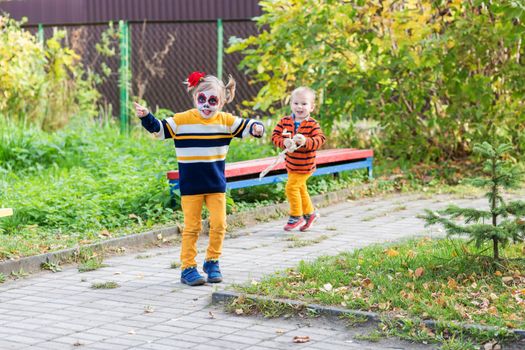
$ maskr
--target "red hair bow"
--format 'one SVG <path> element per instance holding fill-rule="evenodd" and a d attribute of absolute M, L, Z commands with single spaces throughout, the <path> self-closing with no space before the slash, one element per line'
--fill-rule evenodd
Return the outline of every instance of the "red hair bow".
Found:
<path fill-rule="evenodd" d="M 206 75 L 206 73 L 197 71 L 195 71 L 190 74 L 187 79 L 188 88 L 192 88 L 196 87 L 199 83 Z"/>

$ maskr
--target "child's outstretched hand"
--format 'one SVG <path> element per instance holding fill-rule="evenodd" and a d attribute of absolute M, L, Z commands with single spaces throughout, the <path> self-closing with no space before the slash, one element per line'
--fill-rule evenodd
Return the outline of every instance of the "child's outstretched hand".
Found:
<path fill-rule="evenodd" d="M 258 124 L 254 124 L 253 127 L 253 136 L 260 137 L 264 134 L 264 127 L 262 125 Z"/>
<path fill-rule="evenodd" d="M 135 102 L 134 101 L 134 105 L 136 112 L 137 116 L 140 118 L 142 118 L 148 115 L 149 114 L 149 110 L 147 108 L 142 106 Z"/>

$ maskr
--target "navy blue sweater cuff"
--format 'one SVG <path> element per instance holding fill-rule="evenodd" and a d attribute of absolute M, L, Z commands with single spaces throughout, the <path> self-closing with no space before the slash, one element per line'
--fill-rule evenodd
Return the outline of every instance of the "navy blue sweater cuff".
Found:
<path fill-rule="evenodd" d="M 141 119 L 141 123 L 143 127 L 151 133 L 156 133 L 160 131 L 160 123 L 151 113 L 147 113 L 149 114 Z"/>

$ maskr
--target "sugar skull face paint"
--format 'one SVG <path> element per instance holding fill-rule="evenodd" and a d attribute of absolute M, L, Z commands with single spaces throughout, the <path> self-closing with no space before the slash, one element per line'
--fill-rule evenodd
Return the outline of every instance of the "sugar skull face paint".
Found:
<path fill-rule="evenodd" d="M 219 111 L 220 107 L 220 101 L 217 92 L 213 90 L 202 91 L 197 93 L 195 97 L 195 105 L 199 112 L 202 117 L 208 119 L 212 117 Z"/>

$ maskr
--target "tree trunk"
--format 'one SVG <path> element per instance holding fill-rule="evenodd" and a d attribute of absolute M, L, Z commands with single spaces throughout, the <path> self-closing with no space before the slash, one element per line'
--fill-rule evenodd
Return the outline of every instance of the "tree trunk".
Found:
<path fill-rule="evenodd" d="M 498 243 L 499 243 L 497 238 L 495 236 L 493 239 L 493 255 L 495 260 L 499 260 L 499 250 Z"/>

